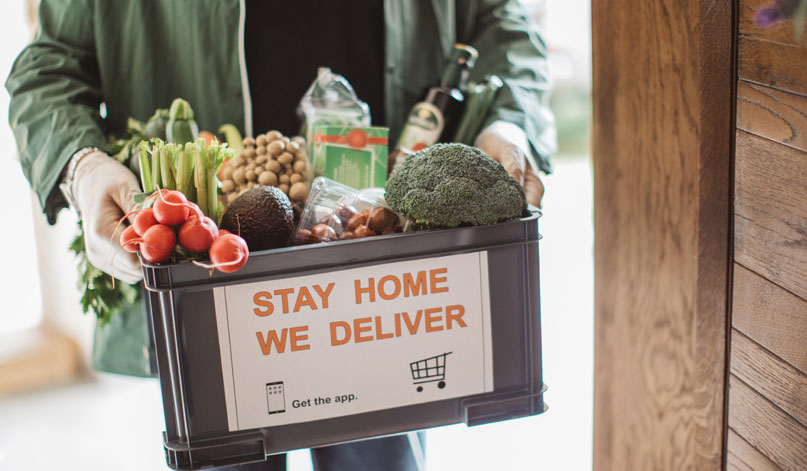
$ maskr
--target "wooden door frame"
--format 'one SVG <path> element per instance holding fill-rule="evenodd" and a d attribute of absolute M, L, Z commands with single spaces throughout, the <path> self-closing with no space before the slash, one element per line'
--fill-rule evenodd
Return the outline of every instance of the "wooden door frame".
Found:
<path fill-rule="evenodd" d="M 594 470 L 719 470 L 723 465 L 725 435 L 726 335 L 729 316 L 733 144 L 735 8 L 733 2 L 710 0 L 655 0 L 651 2 L 630 2 L 623 0 L 592 1 L 593 75 L 593 136 L 595 236 L 595 319 Z"/>

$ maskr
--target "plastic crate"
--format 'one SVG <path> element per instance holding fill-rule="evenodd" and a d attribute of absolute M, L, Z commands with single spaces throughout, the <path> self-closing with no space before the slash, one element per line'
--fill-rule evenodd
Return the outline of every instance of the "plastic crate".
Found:
<path fill-rule="evenodd" d="M 232 274 L 213 273 L 187 262 L 162 266 L 145 264 L 143 268 L 155 341 L 166 423 L 164 442 L 168 465 L 175 469 L 197 469 L 263 460 L 271 454 L 459 423 L 469 426 L 540 414 L 546 409 L 543 400 L 539 287 L 539 212 L 534 209 L 529 217 L 489 226 L 405 233 L 365 239 L 295 247 L 252 253 L 246 266 Z M 237 287 L 242 284 L 318 275 L 357 268 L 366 270 L 391 263 L 418 260 L 424 263 L 439 256 L 485 253 L 489 288 L 491 360 L 492 391 L 463 396 L 426 402 L 311 421 L 231 431 L 232 417 L 228 412 L 214 293 L 214 288 Z M 435 356 L 443 356 L 436 369 L 425 369 L 427 356 L 413 358 L 405 367 L 413 388 L 427 388 L 429 394 L 451 380 L 452 367 L 457 365 L 459 354 L 435 349 Z M 273 387 L 267 381 L 267 392 Z"/>

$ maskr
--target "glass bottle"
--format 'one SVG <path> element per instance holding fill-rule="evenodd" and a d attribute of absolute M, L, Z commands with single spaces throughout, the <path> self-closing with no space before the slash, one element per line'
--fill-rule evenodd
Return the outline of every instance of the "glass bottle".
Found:
<path fill-rule="evenodd" d="M 470 71 L 473 67 L 478 56 L 478 52 L 473 47 L 463 44 L 455 44 L 438 85 L 431 87 L 422 101 L 413 106 L 403 128 L 397 145 L 391 156 L 390 169 L 396 165 L 398 158 L 430 146 L 438 142 L 445 142 L 452 139 L 464 110 L 464 97 L 462 91 Z"/>

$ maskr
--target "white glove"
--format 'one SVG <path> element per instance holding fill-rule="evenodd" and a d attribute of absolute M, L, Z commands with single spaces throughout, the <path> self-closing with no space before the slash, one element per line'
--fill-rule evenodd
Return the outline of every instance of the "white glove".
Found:
<path fill-rule="evenodd" d="M 496 121 L 482 131 L 476 139 L 474 145 L 483 151 L 494 160 L 502 164 L 506 171 L 517 181 L 521 184 L 525 192 L 528 203 L 540 208 L 544 190 L 544 186 L 536 171 L 536 168 L 529 152 L 527 137 L 523 130 L 514 124 L 502 121 Z"/>
<path fill-rule="evenodd" d="M 121 224 L 115 232 L 119 219 L 135 207 L 133 196 L 141 191 L 137 179 L 129 169 L 102 152 L 93 152 L 81 158 L 76 167 L 71 190 L 78 210 L 82 219 L 86 252 L 89 260 L 95 267 L 127 283 L 134 283 L 143 278 L 140 263 L 135 254 L 120 250 L 119 239 L 127 224 Z"/>

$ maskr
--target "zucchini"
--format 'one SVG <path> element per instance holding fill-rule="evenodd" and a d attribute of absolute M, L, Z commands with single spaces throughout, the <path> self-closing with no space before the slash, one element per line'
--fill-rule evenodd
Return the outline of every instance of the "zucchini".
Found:
<path fill-rule="evenodd" d="M 166 135 L 167 141 L 182 145 L 189 142 L 194 142 L 199 136 L 198 124 L 193 119 L 194 115 L 191 107 L 188 102 L 180 98 L 176 98 L 172 103 L 169 113 L 169 118 L 166 127 Z"/>

